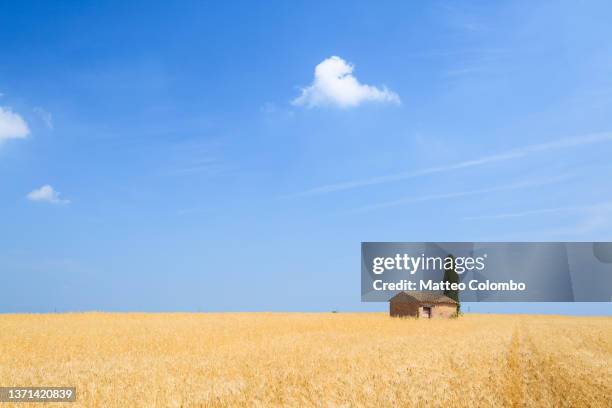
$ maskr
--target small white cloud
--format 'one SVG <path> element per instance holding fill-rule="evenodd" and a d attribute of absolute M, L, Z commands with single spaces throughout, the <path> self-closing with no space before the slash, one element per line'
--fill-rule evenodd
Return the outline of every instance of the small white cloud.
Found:
<path fill-rule="evenodd" d="M 41 119 L 45 125 L 49 130 L 53 130 L 54 129 L 53 120 L 52 114 L 40 107 L 36 107 L 35 106 L 34 111 Z"/>
<path fill-rule="evenodd" d="M 21 116 L 13 112 L 9 107 L 0 107 L 0 143 L 5 140 L 14 139 L 25 138 L 29 135 L 30 131 L 28 126 Z"/>
<path fill-rule="evenodd" d="M 54 190 L 52 186 L 48 185 L 44 185 L 38 189 L 36 189 L 27 194 L 27 198 L 32 201 L 43 202 L 54 204 L 69 204 L 71 200 L 62 199 L 59 197 L 60 193 Z"/>
<path fill-rule="evenodd" d="M 353 74 L 354 66 L 336 55 L 324 60 L 316 66 L 313 84 L 303 89 L 301 95 L 292 101 L 292 105 L 309 107 L 332 106 L 343 108 L 355 107 L 364 102 L 382 102 L 400 104 L 399 96 L 385 87 L 379 88 L 369 85 L 361 84 Z"/>

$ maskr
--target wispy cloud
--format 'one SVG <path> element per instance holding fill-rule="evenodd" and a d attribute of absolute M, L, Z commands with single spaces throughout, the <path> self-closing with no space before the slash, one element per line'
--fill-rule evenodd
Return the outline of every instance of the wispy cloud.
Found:
<path fill-rule="evenodd" d="M 575 210 L 571 207 L 560 207 L 558 208 L 552 208 L 532 210 L 510 213 L 503 213 L 491 215 L 469 216 L 462 218 L 465 220 L 483 220 L 517 218 L 528 216 L 547 214 L 553 214 L 565 212 Z"/>
<path fill-rule="evenodd" d="M 487 66 L 483 65 L 478 65 L 480 66 L 472 66 L 448 70 L 445 74 L 450 77 L 451 76 L 458 76 L 476 74 L 484 72 L 487 70 Z"/>
<path fill-rule="evenodd" d="M 216 158 L 210 157 L 208 158 L 204 158 L 184 163 L 169 170 L 167 173 L 173 175 L 184 175 L 198 173 L 196 174 L 215 175 L 221 173 L 227 170 L 227 166 L 221 163 Z"/>
<path fill-rule="evenodd" d="M 260 111 L 265 121 L 269 124 L 276 124 L 285 123 L 295 117 L 295 113 L 293 109 L 289 109 L 271 102 L 266 102 L 260 107 Z"/>
<path fill-rule="evenodd" d="M 455 59 L 465 57 L 480 57 L 482 56 L 489 57 L 509 55 L 510 50 L 505 48 L 459 48 L 457 49 L 437 49 L 420 52 L 406 53 L 405 58 L 414 58 L 418 59 L 425 58 L 431 59 L 432 58 L 440 58 Z"/>
<path fill-rule="evenodd" d="M 405 205 L 422 202 L 446 199 L 477 195 L 487 194 L 496 192 L 517 190 L 542 186 L 560 182 L 569 178 L 568 174 L 561 176 L 536 180 L 520 181 L 504 185 L 480 189 L 445 193 L 430 195 L 412 196 L 403 198 L 396 200 L 378 203 L 361 207 L 350 211 L 352 213 L 361 213 L 386 208 Z"/>
<path fill-rule="evenodd" d="M 302 89 L 301 95 L 292 101 L 292 105 L 310 107 L 333 106 L 341 108 L 355 107 L 365 102 L 383 102 L 399 104 L 400 100 L 399 96 L 385 87 L 380 88 L 360 83 L 353 74 L 354 66 L 336 55 L 324 60 L 316 66 L 313 83 L 309 86 Z"/>
<path fill-rule="evenodd" d="M 612 141 L 612 132 L 599 133 L 570 138 L 565 138 L 545 143 L 530 145 L 517 148 L 504 152 L 464 161 L 449 165 L 432 167 L 389 175 L 349 181 L 321 186 L 293 194 L 293 196 L 307 196 L 323 194 L 401 181 L 428 175 L 453 171 L 513 160 L 523 158 L 533 154 L 566 149 L 592 144 L 603 143 Z"/>
<path fill-rule="evenodd" d="M 485 215 L 463 217 L 464 220 L 480 220 L 503 219 L 517 218 L 548 214 L 554 214 L 576 212 L 596 212 L 605 209 L 612 209 L 612 202 L 605 202 L 588 205 L 568 206 L 527 210 L 523 211 Z"/>
<path fill-rule="evenodd" d="M 467 7 L 457 7 L 447 4 L 441 4 L 436 6 L 442 12 L 439 14 L 444 14 L 448 25 L 461 31 L 470 32 L 478 32 L 487 29 L 487 25 L 474 9 L 471 10 Z"/>
<path fill-rule="evenodd" d="M 528 210 L 520 212 L 495 214 L 489 215 L 469 217 L 463 218 L 466 220 L 484 220 L 505 219 L 535 216 L 549 214 L 565 214 L 574 213 L 580 217 L 575 222 L 569 222 L 563 216 L 563 222 L 568 225 L 555 228 L 526 232 L 513 236 L 506 237 L 506 239 L 523 239 L 527 236 L 548 240 L 555 238 L 562 237 L 569 239 L 576 239 L 580 236 L 588 235 L 590 240 L 594 239 L 592 234 L 596 232 L 609 232 L 612 227 L 612 202 L 603 202 L 595 204 Z"/>
<path fill-rule="evenodd" d="M 171 146 L 168 152 L 166 165 L 163 168 L 163 173 L 167 175 L 184 176 L 190 175 L 205 176 L 213 176 L 234 170 L 222 157 L 218 143 L 211 141 L 201 141 L 196 139 L 183 141 Z"/>
<path fill-rule="evenodd" d="M 575 224 L 569 227 L 563 228 L 556 231 L 551 231 L 551 234 L 554 234 L 570 236 L 576 236 L 588 234 L 590 238 L 593 232 L 600 231 L 609 232 L 612 227 L 612 202 L 608 202 L 586 207 L 581 210 L 585 213 L 585 217 Z M 605 235 L 609 238 L 609 233 Z"/>
<path fill-rule="evenodd" d="M 70 200 L 60 198 L 60 193 L 53 188 L 52 186 L 47 184 L 43 186 L 28 193 L 26 197 L 31 201 L 42 202 L 53 204 L 69 204 Z"/>
<path fill-rule="evenodd" d="M 38 115 L 45 125 L 49 130 L 53 130 L 54 129 L 53 118 L 51 113 L 40 107 L 36 107 L 32 110 Z"/>
<path fill-rule="evenodd" d="M 497 73 L 508 69 L 512 64 L 513 56 L 516 55 L 516 50 L 505 48 L 477 48 L 469 49 L 461 48 L 459 49 L 442 49 L 408 54 L 404 57 L 414 59 L 433 59 L 440 60 L 439 66 L 446 66 L 447 68 L 442 73 L 443 77 L 453 78 L 480 74 Z"/>
<path fill-rule="evenodd" d="M 6 140 L 13 139 L 20 139 L 25 138 L 30 134 L 30 130 L 24 119 L 18 114 L 12 111 L 11 108 L 0 106 L 0 143 Z"/>

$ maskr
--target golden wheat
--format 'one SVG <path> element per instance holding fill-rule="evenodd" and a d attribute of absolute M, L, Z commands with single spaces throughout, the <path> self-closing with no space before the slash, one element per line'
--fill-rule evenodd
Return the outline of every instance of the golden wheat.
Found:
<path fill-rule="evenodd" d="M 612 319 L 546 316 L 470 315 L 451 320 L 420 320 L 391 318 L 382 313 L 328 314 L 233 313 L 221 314 L 126 314 L 84 313 L 37 315 L 0 315 L 0 386 L 77 386 L 77 402 L 65 406 L 78 407 L 305 406 L 345 407 L 430 406 L 461 407 L 481 406 L 612 407 Z"/>

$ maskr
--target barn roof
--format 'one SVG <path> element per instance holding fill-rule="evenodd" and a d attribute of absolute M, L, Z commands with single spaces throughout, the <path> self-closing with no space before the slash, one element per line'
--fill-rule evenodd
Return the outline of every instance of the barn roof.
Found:
<path fill-rule="evenodd" d="M 456 301 L 440 293 L 433 292 L 417 291 L 411 291 L 407 292 L 403 291 L 392 297 L 389 301 L 411 302 L 415 302 L 420 303 L 420 302 L 429 303 L 448 303 L 457 304 Z"/>

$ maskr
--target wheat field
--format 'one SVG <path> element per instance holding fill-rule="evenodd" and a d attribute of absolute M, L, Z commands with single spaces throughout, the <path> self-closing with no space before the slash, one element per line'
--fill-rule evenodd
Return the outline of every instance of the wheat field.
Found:
<path fill-rule="evenodd" d="M 77 386 L 77 401 L 55 406 L 86 407 L 177 407 L 218 406 L 359 407 L 420 406 L 469 407 L 475 406 L 612 407 L 612 318 L 498 315 L 468 315 L 452 320 L 420 320 L 391 318 L 381 313 L 316 314 L 288 313 L 144 314 L 76 313 L 33 315 L 0 315 L 0 386 Z"/>

